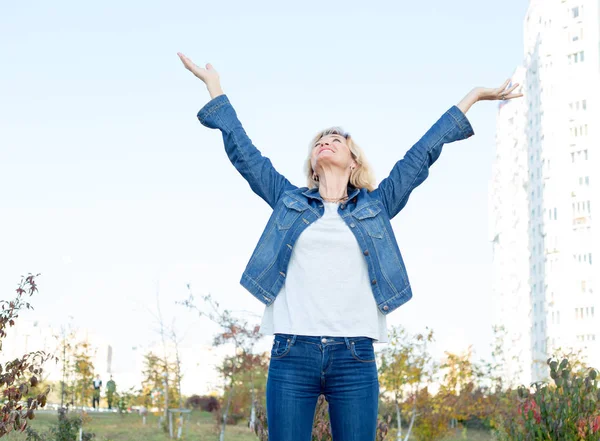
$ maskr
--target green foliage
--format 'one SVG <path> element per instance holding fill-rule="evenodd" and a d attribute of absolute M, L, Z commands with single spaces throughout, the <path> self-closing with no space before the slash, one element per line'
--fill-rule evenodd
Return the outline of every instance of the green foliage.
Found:
<path fill-rule="evenodd" d="M 176 370 L 172 362 L 170 362 L 150 351 L 144 355 L 144 365 L 142 375 L 142 379 L 141 390 L 135 392 L 131 391 L 130 404 L 144 405 L 148 408 L 155 407 L 164 408 L 164 380 L 168 381 L 168 405 L 172 408 L 178 407 L 179 403 L 178 390 L 175 374 Z"/>
<path fill-rule="evenodd" d="M 580 366 L 576 360 L 550 358 L 546 361 L 550 369 L 550 376 L 553 383 L 534 383 L 532 389 L 523 386 L 518 389 L 517 402 L 513 414 L 505 416 L 498 430 L 498 438 L 503 441 L 545 440 L 554 441 L 600 441 L 600 391 L 598 385 L 598 371 Z"/>
<path fill-rule="evenodd" d="M 253 400 L 260 400 L 264 397 L 266 390 L 266 385 L 269 362 L 269 357 L 268 353 L 258 354 L 252 354 L 241 351 L 238 355 L 224 358 L 223 362 L 217 369 L 220 374 L 226 381 L 226 392 L 223 396 L 227 397 L 232 390 L 233 392 L 230 402 L 230 408 L 228 413 L 227 424 L 236 424 L 243 419 L 247 419 L 250 415 Z M 222 413 L 218 410 L 215 414 L 215 418 L 220 421 L 222 417 Z M 223 409 L 223 402 L 219 408 Z"/>
<path fill-rule="evenodd" d="M 73 385 L 74 389 L 74 394 L 76 398 L 76 404 L 82 406 L 90 404 L 92 396 L 94 392 L 93 386 L 94 372 L 94 366 L 92 360 L 95 352 L 88 341 L 81 341 L 75 345 L 73 355 L 74 381 Z"/>
<path fill-rule="evenodd" d="M 0 395 L 3 401 L 0 410 L 0 438 L 14 431 L 24 431 L 28 425 L 28 421 L 34 418 L 37 409 L 45 406 L 50 388 L 39 383 L 43 371 L 42 365 L 54 356 L 39 351 L 29 353 L 0 365 Z M 15 321 L 23 309 L 34 309 L 25 299 L 27 295 L 31 297 L 37 290 L 35 276 L 30 274 L 22 279 L 16 291 L 16 296 L 11 300 L 0 300 L 0 356 L 2 351 L 3 341 L 7 335 L 7 330 L 15 325 Z"/>
<path fill-rule="evenodd" d="M 136 400 L 139 395 L 140 391 L 135 389 L 133 386 L 129 390 L 123 391 L 119 393 L 114 393 L 112 397 L 116 397 L 116 405 L 118 410 L 121 415 L 127 412 L 130 406 L 134 405 Z"/>
<path fill-rule="evenodd" d="M 65 408 L 60 408 L 58 415 L 58 421 L 56 425 L 51 426 L 47 432 L 42 433 L 38 432 L 31 428 L 27 429 L 26 441 L 75 441 L 79 440 L 79 432 L 86 418 L 86 414 L 68 414 Z M 89 441 L 95 436 L 92 433 L 82 432 L 82 441 Z"/>

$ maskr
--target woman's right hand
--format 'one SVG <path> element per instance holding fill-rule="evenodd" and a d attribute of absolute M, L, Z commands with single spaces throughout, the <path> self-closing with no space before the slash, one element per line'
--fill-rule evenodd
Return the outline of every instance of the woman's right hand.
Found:
<path fill-rule="evenodd" d="M 220 84 L 220 78 L 218 73 L 210 63 L 206 64 L 206 68 L 199 67 L 183 54 L 178 52 L 178 55 L 185 67 L 197 77 L 203 81 L 207 87 L 212 99 L 219 95 L 223 94 Z"/>

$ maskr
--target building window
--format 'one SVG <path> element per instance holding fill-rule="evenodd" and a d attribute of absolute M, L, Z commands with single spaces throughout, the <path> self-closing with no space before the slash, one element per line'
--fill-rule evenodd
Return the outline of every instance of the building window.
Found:
<path fill-rule="evenodd" d="M 575 18 L 579 17 L 579 7 L 574 7 L 571 9 L 572 15 L 572 17 Z"/>
<path fill-rule="evenodd" d="M 578 52 L 572 53 L 568 55 L 568 62 L 569 64 L 573 64 L 582 63 L 584 60 L 584 51 L 580 51 Z"/>

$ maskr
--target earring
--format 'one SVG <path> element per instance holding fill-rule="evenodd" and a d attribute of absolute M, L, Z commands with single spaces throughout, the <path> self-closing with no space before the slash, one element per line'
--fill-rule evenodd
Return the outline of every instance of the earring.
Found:
<path fill-rule="evenodd" d="M 314 181 L 318 182 L 319 180 L 319 178 L 317 174 L 315 173 L 313 173 L 312 178 Z"/>

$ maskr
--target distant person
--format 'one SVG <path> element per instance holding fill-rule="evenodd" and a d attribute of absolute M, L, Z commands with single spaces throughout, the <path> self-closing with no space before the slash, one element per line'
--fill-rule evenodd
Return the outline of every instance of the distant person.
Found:
<path fill-rule="evenodd" d="M 108 406 L 108 410 L 112 409 L 112 404 L 114 396 L 116 392 L 116 384 L 113 379 L 112 375 L 111 375 L 109 380 L 106 385 L 106 394 Z"/>
<path fill-rule="evenodd" d="M 363 151 L 349 133 L 336 126 L 319 131 L 311 141 L 304 163 L 306 186 L 296 186 L 274 168 L 270 160 L 261 154 L 245 131 L 228 97 L 223 93 L 218 72 L 209 63 L 203 69 L 179 53 L 184 66 L 206 84 L 211 99 L 197 114 L 202 125 L 221 131 L 225 150 L 232 164 L 248 182 L 252 190 L 274 210 L 241 279 L 241 284 L 265 305 L 261 333 L 274 335 L 266 391 L 266 401 L 269 439 L 273 441 L 310 441 L 315 410 L 319 396 L 324 394 L 328 402 L 333 441 L 363 441 L 376 439 L 379 385 L 373 342 L 387 342 L 386 316 L 411 299 L 412 291 L 391 221 L 406 205 L 412 192 L 428 177 L 430 168 L 440 155 L 444 145 L 470 137 L 474 132 L 465 114 L 479 100 L 508 100 L 522 96 L 508 80 L 498 88 L 474 88 L 456 105 L 451 106 L 391 170 L 390 174 L 377 185 Z M 289 124 L 283 127 L 264 121 L 267 132 L 276 135 L 277 149 L 286 153 L 298 142 L 297 133 L 304 124 L 294 118 L 315 118 L 315 114 L 333 109 L 337 104 L 330 93 L 315 95 L 313 115 L 305 115 L 284 99 L 261 102 L 277 113 L 290 112 Z M 381 73 L 371 71 L 368 64 L 357 67 L 350 62 L 335 56 L 318 59 L 305 68 L 312 74 L 329 73 L 344 75 L 347 69 L 360 69 L 368 80 L 379 82 Z M 393 125 L 383 124 L 370 128 L 379 135 L 385 135 L 385 148 L 394 148 L 413 121 L 399 119 Z M 236 201 L 227 201 L 237 208 L 235 222 L 230 223 L 229 237 L 244 235 L 250 222 L 257 217 Z M 206 191 L 218 199 L 228 176 L 219 176 Z M 390 96 L 387 101 L 390 107 L 410 108 L 411 104 Z M 269 77 L 273 72 L 260 72 L 262 65 L 253 66 L 252 77 Z M 481 164 L 463 165 L 465 174 Z M 359 109 L 372 116 L 374 110 L 368 107 Z M 215 206 L 210 216 L 220 216 Z M 416 101 L 415 106 L 420 110 L 423 104 Z M 348 32 L 334 27 L 333 32 Z M 348 90 L 348 94 L 365 92 Z"/>
<path fill-rule="evenodd" d="M 94 392 L 93 393 L 93 408 L 96 409 L 98 408 L 96 407 L 97 405 L 99 409 L 100 395 L 102 384 L 99 374 L 97 374 L 95 379 L 93 381 Z"/>

